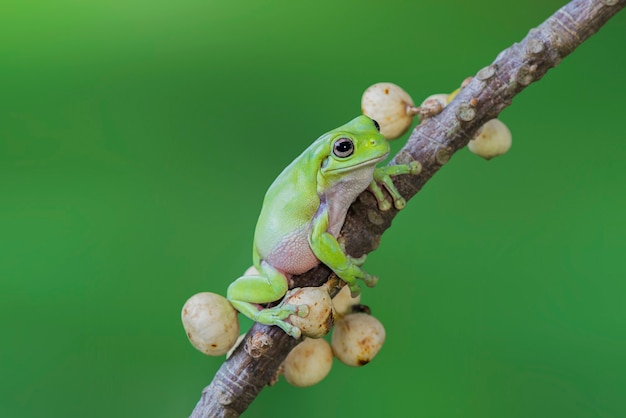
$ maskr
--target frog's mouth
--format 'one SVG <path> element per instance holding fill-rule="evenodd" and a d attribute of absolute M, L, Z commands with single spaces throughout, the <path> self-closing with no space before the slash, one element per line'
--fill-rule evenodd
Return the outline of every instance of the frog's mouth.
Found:
<path fill-rule="evenodd" d="M 374 165 L 379 162 L 385 159 L 390 153 L 385 153 L 384 155 L 372 158 L 361 162 L 357 164 L 348 166 L 335 168 L 326 170 L 327 172 L 334 173 L 340 173 L 346 171 L 352 171 L 359 168 L 367 166 Z M 326 167 L 328 163 L 329 157 L 327 157 L 322 164 L 322 168 Z"/>

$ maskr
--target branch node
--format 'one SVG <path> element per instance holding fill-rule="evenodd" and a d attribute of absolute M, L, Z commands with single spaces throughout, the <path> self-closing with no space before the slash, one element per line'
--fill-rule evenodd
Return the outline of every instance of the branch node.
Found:
<path fill-rule="evenodd" d="M 485 81 L 489 79 L 495 75 L 496 71 L 496 65 L 492 64 L 479 70 L 476 76 L 480 81 Z"/>
<path fill-rule="evenodd" d="M 248 354 L 253 358 L 258 358 L 265 354 L 268 349 L 272 347 L 273 343 L 272 339 L 265 333 L 259 332 L 255 332 L 246 342 L 245 349 Z"/>
<path fill-rule="evenodd" d="M 216 396 L 217 402 L 221 405 L 226 407 L 226 406 L 230 405 L 233 401 L 232 397 L 230 393 L 224 390 L 218 390 L 220 389 L 216 390 Z"/>
<path fill-rule="evenodd" d="M 537 67 L 536 63 L 532 65 L 525 65 L 520 68 L 517 73 L 516 78 L 517 83 L 523 86 L 527 86 L 533 82 L 535 77 L 534 77 Z"/>
<path fill-rule="evenodd" d="M 446 147 L 447 148 L 442 148 L 438 149 L 435 155 L 435 159 L 436 161 L 439 165 L 443 165 L 447 163 L 451 157 L 452 153 L 452 151 L 450 148 Z"/>
<path fill-rule="evenodd" d="M 544 51 L 545 47 L 545 46 L 542 40 L 540 39 L 535 38 L 531 38 L 528 42 L 526 48 L 528 54 L 532 55 L 536 55 L 540 54 Z"/>
<path fill-rule="evenodd" d="M 468 122 L 474 119 L 476 115 L 476 111 L 474 107 L 471 103 L 467 102 L 463 102 L 458 106 L 456 113 L 457 119 L 463 122 Z"/>
<path fill-rule="evenodd" d="M 384 224 L 385 220 L 378 211 L 375 210 L 371 208 L 368 208 L 367 213 L 367 217 L 370 222 L 375 225 L 379 226 Z"/>

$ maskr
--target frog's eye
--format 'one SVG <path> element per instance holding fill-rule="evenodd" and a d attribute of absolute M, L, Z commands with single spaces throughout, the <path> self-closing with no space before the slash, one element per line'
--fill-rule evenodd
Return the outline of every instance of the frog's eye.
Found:
<path fill-rule="evenodd" d="M 376 128 L 379 133 L 380 131 L 380 126 L 378 122 L 376 120 L 372 119 L 372 121 Z"/>
<path fill-rule="evenodd" d="M 348 138 L 340 138 L 333 144 L 333 151 L 334 155 L 340 158 L 345 158 L 353 154 L 354 150 L 354 145 L 352 141 Z"/>

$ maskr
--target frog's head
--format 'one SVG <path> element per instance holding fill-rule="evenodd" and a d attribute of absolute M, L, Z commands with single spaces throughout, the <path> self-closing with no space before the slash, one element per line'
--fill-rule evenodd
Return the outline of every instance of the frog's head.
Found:
<path fill-rule="evenodd" d="M 329 132 L 324 136 L 328 152 L 327 156 L 323 161 L 321 169 L 325 175 L 340 175 L 345 172 L 353 170 L 363 166 L 374 165 L 385 158 L 391 149 L 384 136 L 380 134 L 380 127 L 376 121 L 364 115 L 357 117 L 346 124 Z"/>

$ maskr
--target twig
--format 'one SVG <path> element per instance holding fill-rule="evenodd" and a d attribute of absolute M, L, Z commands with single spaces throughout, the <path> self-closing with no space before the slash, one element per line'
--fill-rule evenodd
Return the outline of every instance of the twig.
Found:
<path fill-rule="evenodd" d="M 405 145 L 389 164 L 406 163 L 415 159 L 423 165 L 420 176 L 400 176 L 395 179 L 396 187 L 407 200 L 417 193 L 423 186 L 455 152 L 465 146 L 480 127 L 488 120 L 494 118 L 511 103 L 513 97 L 529 85 L 538 80 L 607 22 L 614 15 L 626 5 L 626 0 L 573 0 L 528 34 L 522 41 L 501 52 L 492 64 L 479 71 L 471 81 L 440 114 L 418 125 Z M 221 366 L 210 385 L 205 388 L 191 416 L 195 418 L 216 417 L 238 417 L 250 404 L 264 387 L 275 380 L 278 367 L 292 348 L 299 342 L 283 333 L 279 328 L 255 324 L 231 357 Z M 340 238 L 349 254 L 357 257 L 375 250 L 382 234 L 390 225 L 397 212 L 393 209 L 382 213 L 378 209 L 374 197 L 365 191 L 350 208 Z M 294 279 L 296 286 L 318 286 L 329 280 L 331 272 L 325 265 L 320 266 Z"/>

